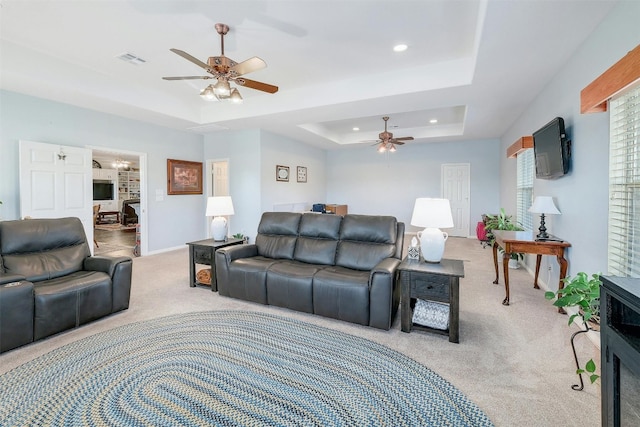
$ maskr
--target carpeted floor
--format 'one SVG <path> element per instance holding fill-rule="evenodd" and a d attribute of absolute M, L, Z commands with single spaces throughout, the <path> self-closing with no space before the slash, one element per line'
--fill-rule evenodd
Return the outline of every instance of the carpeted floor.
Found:
<path fill-rule="evenodd" d="M 0 419 L 7 425 L 103 425 L 128 427 L 132 425 L 231 426 L 259 425 L 280 426 L 432 426 L 491 427 L 491 423 L 480 409 L 439 375 L 398 352 L 371 341 L 297 320 L 268 314 L 236 311 L 210 311 L 174 315 L 126 325 L 69 344 L 27 363 L 0 377 L 0 389 L 4 390 L 0 404 Z"/>
<path fill-rule="evenodd" d="M 398 351 L 439 374 L 481 408 L 496 426 L 527 426 L 535 427 L 558 426 L 595 427 L 600 425 L 600 385 L 586 385 L 584 391 L 576 392 L 570 388 L 577 380 L 569 339 L 575 329 L 567 326 L 567 316 L 560 315 L 543 296 L 544 291 L 532 289 L 532 275 L 524 269 L 511 271 L 511 306 L 501 306 L 505 286 L 491 284 L 495 276 L 490 248 L 483 249 L 475 239 L 448 238 L 445 257 L 464 260 L 465 276 L 460 282 L 460 344 L 450 343 L 447 337 L 423 332 L 404 333 L 400 331 L 400 315 L 396 319 L 391 330 L 385 331 L 275 307 L 261 305 L 219 296 L 207 287 L 189 288 L 188 283 L 188 249 L 184 249 L 135 259 L 131 305 L 128 310 L 79 328 L 0 355 L 0 373 L 6 372 L 47 352 L 72 342 L 118 326 L 174 314 L 213 310 L 236 310 L 269 313 L 303 321 L 368 339 Z M 594 358 L 600 367 L 599 351 L 588 339 L 580 338 L 577 343 L 580 359 Z"/>

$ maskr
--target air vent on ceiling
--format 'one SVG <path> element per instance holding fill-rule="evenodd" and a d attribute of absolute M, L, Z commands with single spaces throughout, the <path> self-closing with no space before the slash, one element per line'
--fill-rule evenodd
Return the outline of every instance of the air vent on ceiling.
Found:
<path fill-rule="evenodd" d="M 140 58 L 133 54 L 129 53 L 124 53 L 119 55 L 116 57 L 126 62 L 130 63 L 134 65 L 140 65 L 146 63 L 145 59 Z"/>

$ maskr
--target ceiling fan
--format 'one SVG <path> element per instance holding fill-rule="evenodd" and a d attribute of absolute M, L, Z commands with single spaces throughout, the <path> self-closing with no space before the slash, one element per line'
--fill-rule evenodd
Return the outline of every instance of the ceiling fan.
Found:
<path fill-rule="evenodd" d="M 409 141 L 415 139 L 412 137 L 402 137 L 394 138 L 392 133 L 387 131 L 387 122 L 390 118 L 386 116 L 382 118 L 385 123 L 385 130 L 379 134 L 379 138 L 374 145 L 380 145 L 377 149 L 378 152 L 382 153 L 387 151 L 392 152 L 396 152 L 396 145 L 402 145 L 405 143 L 402 141 Z M 365 142 L 370 142 L 368 141 L 362 141 Z"/>
<path fill-rule="evenodd" d="M 171 51 L 206 70 L 211 75 L 199 76 L 167 77 L 163 77 L 164 80 L 217 79 L 217 83 L 209 85 L 199 94 L 209 100 L 216 98 L 220 100 L 229 100 L 235 102 L 241 102 L 242 98 L 237 88 L 231 88 L 230 82 L 234 82 L 238 85 L 270 93 L 274 93 L 278 91 L 278 87 L 276 86 L 240 77 L 246 74 L 265 68 L 267 65 L 263 60 L 257 57 L 253 57 L 240 63 L 237 63 L 224 55 L 224 36 L 228 33 L 229 29 L 228 25 L 220 23 L 215 24 L 216 32 L 221 36 L 221 55 L 217 56 L 209 57 L 206 63 L 181 50 L 172 48 Z"/>

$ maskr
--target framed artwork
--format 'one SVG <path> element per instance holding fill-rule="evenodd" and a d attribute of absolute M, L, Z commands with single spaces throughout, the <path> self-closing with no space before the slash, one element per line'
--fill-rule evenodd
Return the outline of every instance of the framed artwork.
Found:
<path fill-rule="evenodd" d="M 289 181 L 289 172 L 290 168 L 287 166 L 277 165 L 276 168 L 276 181 L 287 182 Z"/>
<path fill-rule="evenodd" d="M 297 166 L 297 182 L 302 183 L 306 183 L 307 181 L 307 168 L 303 166 Z"/>
<path fill-rule="evenodd" d="M 203 163 L 171 159 L 167 159 L 167 195 L 180 195 L 203 194 Z"/>

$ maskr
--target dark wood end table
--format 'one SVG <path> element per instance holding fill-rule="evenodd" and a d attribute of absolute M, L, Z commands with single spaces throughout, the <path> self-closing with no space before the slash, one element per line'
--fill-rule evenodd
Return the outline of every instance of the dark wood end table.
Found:
<path fill-rule="evenodd" d="M 241 244 L 245 241 L 241 239 L 230 238 L 224 241 L 216 241 L 212 239 L 208 239 L 186 243 L 189 247 L 190 281 L 190 287 L 196 287 L 196 275 L 195 268 L 196 264 L 209 265 L 211 270 L 211 290 L 216 293 L 217 289 L 217 285 L 215 271 L 215 251 L 220 248 Z"/>
<path fill-rule="evenodd" d="M 409 333 L 413 329 L 448 335 L 449 341 L 455 343 L 459 343 L 459 279 L 464 276 L 464 266 L 462 260 L 442 259 L 440 263 L 428 263 L 422 259 L 416 260 L 405 258 L 397 269 L 401 286 L 401 331 Z M 412 322 L 413 314 L 412 301 L 417 298 L 449 304 L 449 329 L 444 331 L 419 325 Z"/>

